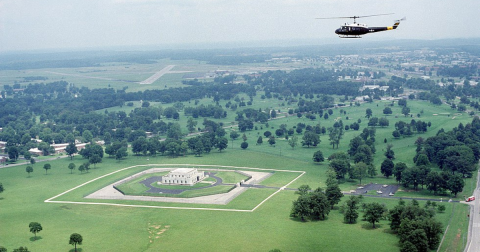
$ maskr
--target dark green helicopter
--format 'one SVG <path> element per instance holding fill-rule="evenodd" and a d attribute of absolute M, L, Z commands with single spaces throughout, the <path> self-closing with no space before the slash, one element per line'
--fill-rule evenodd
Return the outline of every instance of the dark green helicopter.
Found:
<path fill-rule="evenodd" d="M 361 35 L 365 35 L 365 34 L 378 32 L 397 29 L 396 28 L 399 26 L 400 22 L 406 20 L 405 18 L 399 19 L 401 20 L 396 20 L 393 26 L 377 27 L 369 27 L 365 24 L 356 23 L 356 19 L 375 16 L 388 15 L 394 14 L 395 13 L 383 14 L 363 16 L 341 17 L 319 18 L 316 19 L 330 19 L 349 18 L 353 18 L 355 23 L 351 24 L 346 23 L 339 28 L 335 30 L 335 33 L 339 35 L 340 38 L 361 38 Z"/>

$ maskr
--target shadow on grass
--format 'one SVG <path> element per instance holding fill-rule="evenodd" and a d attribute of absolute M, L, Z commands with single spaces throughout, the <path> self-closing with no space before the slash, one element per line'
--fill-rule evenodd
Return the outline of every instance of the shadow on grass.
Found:
<path fill-rule="evenodd" d="M 77 248 L 76 252 L 77 251 L 78 252 L 82 252 L 83 251 L 82 248 Z M 75 252 L 75 249 L 73 248 L 68 251 L 70 252 Z"/>
<path fill-rule="evenodd" d="M 375 228 L 373 228 L 373 224 L 369 223 L 365 223 L 361 225 L 363 229 L 369 230 L 373 230 L 378 229 L 383 227 L 383 224 L 376 223 L 375 226 Z"/>
<path fill-rule="evenodd" d="M 35 236 L 37 237 L 33 236 L 35 237 L 30 237 L 29 241 L 30 240 L 31 241 L 35 241 L 43 239 L 41 236 Z"/>
<path fill-rule="evenodd" d="M 328 216 L 326 216 L 325 219 L 322 220 L 318 219 L 313 219 L 305 218 L 303 221 L 301 218 L 295 217 L 289 217 L 290 220 L 301 223 L 316 222 L 322 222 L 328 220 Z"/>

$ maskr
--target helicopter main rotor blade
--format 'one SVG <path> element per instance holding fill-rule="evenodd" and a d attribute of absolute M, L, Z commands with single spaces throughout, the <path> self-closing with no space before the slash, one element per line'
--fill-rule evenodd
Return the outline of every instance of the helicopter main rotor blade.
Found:
<path fill-rule="evenodd" d="M 385 14 L 368 15 L 364 16 L 353 16 L 339 17 L 335 17 L 319 18 L 315 18 L 318 19 L 339 19 L 352 18 L 354 19 L 368 17 L 378 16 L 387 15 L 391 15 L 395 13 L 387 13 Z"/>

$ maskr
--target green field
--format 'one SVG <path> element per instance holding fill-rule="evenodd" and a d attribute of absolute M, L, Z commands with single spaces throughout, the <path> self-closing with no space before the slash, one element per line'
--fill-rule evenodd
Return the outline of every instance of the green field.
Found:
<path fill-rule="evenodd" d="M 375 117 L 383 117 L 383 108 L 390 105 L 391 101 L 378 101 L 334 109 L 328 120 L 318 117 L 314 120 L 287 114 L 288 109 L 295 106 L 273 98 L 263 100 L 259 98 L 263 91 L 258 91 L 252 106 L 238 107 L 237 112 L 245 108 L 279 110 L 277 118 L 265 124 L 255 124 L 256 129 L 245 132 L 249 146 L 245 151 L 240 148 L 241 137 L 234 141 L 229 139 L 228 148 L 220 153 L 215 150 L 198 157 L 191 155 L 174 158 L 164 156 L 148 157 L 131 155 L 121 161 L 106 157 L 86 174 L 68 170 L 69 158 L 62 158 L 51 162 L 52 168 L 46 176 L 41 163 L 35 164 L 33 173 L 28 177 L 24 165 L 0 167 L 0 181 L 6 189 L 0 196 L 0 245 L 10 249 L 26 246 L 31 251 L 72 251 L 68 241 L 70 234 L 76 232 L 82 234 L 84 240 L 80 251 L 268 251 L 275 248 L 285 251 L 399 251 L 398 238 L 389 231 L 388 221 L 384 220 L 374 230 L 364 220 L 352 225 L 343 223 L 343 215 L 335 208 L 325 221 L 300 222 L 289 217 L 292 201 L 299 197 L 292 191 L 269 188 L 249 189 L 225 205 L 116 200 L 88 199 L 84 197 L 112 183 L 150 168 L 152 164 L 177 164 L 182 167 L 219 166 L 217 174 L 226 183 L 234 183 L 247 178 L 241 174 L 222 170 L 254 168 L 274 174 L 259 184 L 269 187 L 294 189 L 307 183 L 311 188 L 325 187 L 325 173 L 328 168 L 328 161 L 318 164 L 312 162 L 313 153 L 321 149 L 325 157 L 337 152 L 346 152 L 353 137 L 358 136 L 367 125 L 366 109 L 371 108 Z M 110 63 L 98 67 L 70 69 L 40 69 L 29 71 L 2 71 L 1 83 L 10 83 L 27 76 L 47 76 L 49 81 L 65 80 L 79 86 L 121 89 L 126 86 L 128 92 L 176 87 L 181 87 L 183 74 L 175 73 L 167 74 L 151 85 L 138 84 L 166 66 L 175 64 L 174 71 L 208 72 L 219 68 L 196 61 L 174 61 L 165 59 L 153 64 Z M 394 114 L 386 116 L 390 125 L 384 128 L 376 127 L 376 144 L 375 163 L 379 176 L 365 179 L 361 183 L 396 184 L 395 178 L 383 178 L 379 171 L 387 145 L 392 143 L 396 162 L 403 162 L 412 167 L 415 153 L 414 141 L 419 137 L 426 139 L 442 129 L 447 131 L 473 120 L 467 113 L 459 113 L 446 105 L 435 106 L 428 102 L 408 100 L 412 116 L 405 117 L 396 103 L 392 108 Z M 328 134 L 320 136 L 321 142 L 319 147 L 301 147 L 302 134 L 296 134 L 299 138 L 299 146 L 292 149 L 284 137 L 277 137 L 275 146 L 270 146 L 264 136 L 262 144 L 256 144 L 257 138 L 268 130 L 274 133 L 284 123 L 289 129 L 300 123 L 332 127 L 335 118 L 341 119 L 346 126 L 361 119 L 359 131 L 347 130 L 337 150 L 329 145 Z M 444 203 L 447 211 L 436 215 L 445 228 L 449 227 L 440 251 L 462 251 L 466 241 L 468 206 L 456 203 Z M 396 139 L 391 135 L 397 121 L 409 122 L 413 119 L 432 123 L 427 133 Z M 403 189 L 394 196 L 461 200 L 475 189 L 476 173 L 474 177 L 466 180 L 464 191 L 454 198 L 449 194 L 436 196 L 426 190 L 416 192 Z M 147 188 L 138 182 L 147 177 L 141 177 L 122 185 L 122 191 L 141 195 Z M 192 197 L 225 192 L 232 188 L 228 186 L 191 191 L 180 197 Z M 228 110 L 228 117 L 220 119 L 207 119 L 223 123 L 229 136 L 230 130 L 238 130 L 235 120 L 236 111 Z M 38 241 L 33 239 L 27 225 L 33 221 L 41 223 L 44 229 L 38 234 Z M 142 106 L 139 100 L 132 105 L 103 109 L 96 112 L 129 111 Z M 397 204 L 397 199 L 366 198 L 365 202 L 378 201 L 390 208 Z M 345 180 L 340 185 L 343 192 L 359 187 L 358 180 Z M 187 134 L 186 122 L 188 118 L 180 111 L 180 121 L 161 119 L 167 122 L 177 122 L 182 126 L 183 134 Z M 72 161 L 78 166 L 86 161 L 77 155 Z M 255 64 L 247 66 L 232 66 L 236 69 L 262 67 Z M 212 104 L 212 98 L 204 98 L 198 104 Z M 151 102 L 151 106 L 169 107 L 173 105 Z M 303 67 L 291 64 L 273 67 Z M 198 127 L 202 127 L 203 118 L 198 118 Z M 45 203 L 54 196 L 55 203 Z M 248 99 L 247 95 L 241 93 L 240 98 Z M 194 106 L 186 101 L 184 106 Z M 227 101 L 219 101 L 223 107 Z"/>
<path fill-rule="evenodd" d="M 302 184 L 309 184 L 313 187 L 322 186 L 326 166 L 270 154 L 250 152 L 248 159 L 242 158 L 244 151 L 233 149 L 220 153 L 212 153 L 200 159 L 192 156 L 176 158 L 158 157 L 149 159 L 132 157 L 122 161 L 107 158 L 88 173 L 70 172 L 67 167 L 70 159 L 59 159 L 52 163 L 52 169 L 47 176 L 41 170 L 41 163 L 34 165 L 34 173 L 28 178 L 24 166 L 10 167 L 0 169 L 0 176 L 6 190 L 2 193 L 0 213 L 2 217 L 2 225 L 0 229 L 0 244 L 8 248 L 26 246 L 32 251 L 67 251 L 72 249 L 67 240 L 70 234 L 76 231 L 84 236 L 83 251 L 116 251 L 120 250 L 141 251 L 157 251 L 161 250 L 174 251 L 222 251 L 226 250 L 245 251 L 267 251 L 276 247 L 284 251 L 317 251 L 321 249 L 329 251 L 349 251 L 352 247 L 357 251 L 398 251 L 397 237 L 388 232 L 388 221 L 382 221 L 377 229 L 371 230 L 366 222 L 349 225 L 343 223 L 343 216 L 334 209 L 326 221 L 300 222 L 289 218 L 291 203 L 297 196 L 291 191 L 281 191 L 267 201 L 252 213 L 177 209 L 138 208 L 117 206 L 56 203 L 44 203 L 45 200 L 83 183 L 98 177 L 133 165 L 155 163 L 215 164 L 245 166 L 254 166 L 267 169 L 273 167 L 291 170 L 303 169 L 307 172 L 289 187 L 294 188 Z M 101 201 L 83 199 L 83 196 L 100 188 L 113 181 L 149 168 L 150 167 L 138 167 L 133 169 L 113 174 L 55 199 L 61 201 L 80 201 L 97 203 Z M 242 208 L 250 209 L 257 205 L 259 197 L 264 199 L 275 190 L 252 189 L 242 194 L 223 208 L 230 209 Z M 276 174 L 263 182 L 268 185 L 285 184 L 299 173 L 283 173 L 283 176 Z M 28 223 L 32 221 L 40 222 L 43 227 L 38 240 L 32 241 L 33 234 L 28 232 Z M 438 215 L 445 227 L 452 212 L 451 204 L 447 204 L 447 212 Z M 144 202 L 118 201 L 112 200 L 111 203 L 140 205 L 157 205 L 158 203 Z M 170 203 L 164 206 L 203 207 L 219 208 L 217 206 Z M 396 204 L 396 199 L 370 199 L 366 201 L 378 200 L 390 207 Z M 84 161 L 77 156 L 73 161 L 78 165 Z M 174 242 L 185 241 L 184 236 L 196 242 Z M 151 235 L 151 233 L 166 229 L 158 235 Z M 463 208 L 458 205 L 456 211 Z M 204 244 L 205 240 L 212 241 Z M 450 231 L 457 232 L 450 227 Z"/>

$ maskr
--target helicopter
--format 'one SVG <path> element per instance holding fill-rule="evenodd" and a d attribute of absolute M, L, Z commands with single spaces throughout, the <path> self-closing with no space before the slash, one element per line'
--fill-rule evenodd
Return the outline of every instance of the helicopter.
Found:
<path fill-rule="evenodd" d="M 406 20 L 406 17 L 399 20 L 396 20 L 393 26 L 379 27 L 369 27 L 365 24 L 356 23 L 356 19 L 375 16 L 390 15 L 395 13 L 389 13 L 387 14 L 382 14 L 362 16 L 342 17 L 318 18 L 316 19 L 339 19 L 350 18 L 354 20 L 353 24 L 346 23 L 339 28 L 335 30 L 335 33 L 339 35 L 340 38 L 361 38 L 361 35 L 365 35 L 365 34 L 378 32 L 397 29 L 396 28 L 399 26 L 400 22 Z"/>

